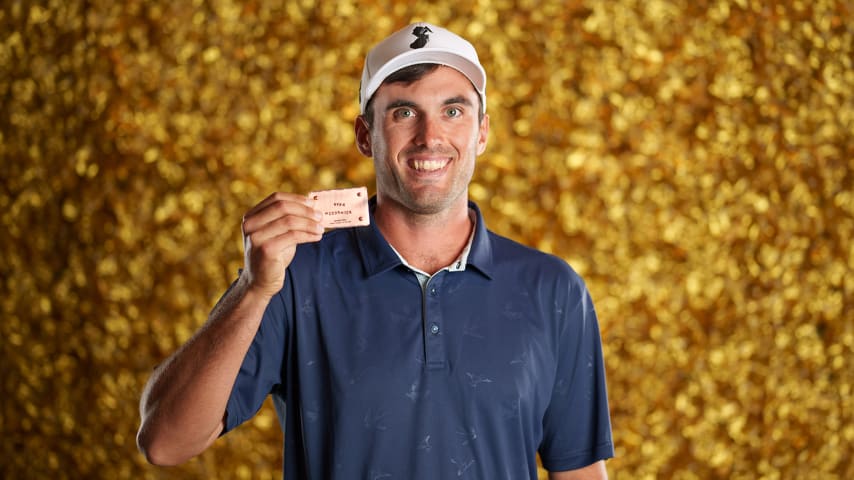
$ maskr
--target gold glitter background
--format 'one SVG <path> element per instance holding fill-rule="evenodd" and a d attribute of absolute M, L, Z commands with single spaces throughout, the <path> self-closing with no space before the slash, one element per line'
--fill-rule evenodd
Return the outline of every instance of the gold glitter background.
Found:
<path fill-rule="evenodd" d="M 852 47 L 854 8 L 849 0 L 625 0 L 430 2 L 207 1 L 5 0 L 0 5 L 0 260 L 0 336 L 2 399 L 0 414 L 0 478 L 143 478 L 280 479 L 281 434 L 269 403 L 257 418 L 184 466 L 166 469 L 148 466 L 134 448 L 139 393 L 151 369 L 191 335 L 241 266 L 240 218 L 245 211 L 273 190 L 296 191 L 373 184 L 373 163 L 356 152 L 352 130 L 362 59 L 370 45 L 415 19 L 437 22 L 473 40 L 487 69 L 492 135 L 470 191 L 493 230 L 566 258 L 587 280 L 601 318 L 617 457 L 607 463 L 612 478 L 854 479 L 852 401 L 854 330 L 854 134 L 854 77 Z"/>

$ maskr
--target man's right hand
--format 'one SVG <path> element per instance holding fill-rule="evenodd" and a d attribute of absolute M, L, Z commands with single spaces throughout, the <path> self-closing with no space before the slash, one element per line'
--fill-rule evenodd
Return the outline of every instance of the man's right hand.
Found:
<path fill-rule="evenodd" d="M 282 288 L 286 269 L 294 257 L 297 244 L 319 241 L 324 233 L 321 223 L 322 213 L 313 208 L 313 201 L 302 195 L 276 192 L 263 200 L 244 215 L 242 226 L 244 245 L 244 269 L 242 273 L 249 289 L 254 290 L 265 296 L 272 297 Z"/>
<path fill-rule="evenodd" d="M 296 244 L 317 241 L 322 237 L 321 216 L 306 197 L 293 194 L 274 193 L 246 213 L 243 220 L 243 230 L 245 249 L 245 264 L 239 280 L 241 288 L 230 289 L 215 306 L 207 322 L 177 351 L 157 367 L 146 384 L 140 402 L 141 423 L 137 438 L 139 448 L 151 463 L 174 466 L 200 453 L 216 440 L 224 428 L 224 415 L 230 393 L 244 358 L 261 322 L 269 300 L 282 288 L 286 269 L 294 257 Z"/>

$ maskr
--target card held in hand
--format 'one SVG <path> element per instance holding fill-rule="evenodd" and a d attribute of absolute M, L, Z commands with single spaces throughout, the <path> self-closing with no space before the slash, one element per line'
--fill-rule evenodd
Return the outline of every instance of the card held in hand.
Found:
<path fill-rule="evenodd" d="M 308 198 L 315 200 L 315 208 L 323 213 L 322 225 L 326 228 L 337 228 L 368 225 L 370 222 L 369 215 L 367 187 L 351 188 L 339 189 L 309 192 Z"/>

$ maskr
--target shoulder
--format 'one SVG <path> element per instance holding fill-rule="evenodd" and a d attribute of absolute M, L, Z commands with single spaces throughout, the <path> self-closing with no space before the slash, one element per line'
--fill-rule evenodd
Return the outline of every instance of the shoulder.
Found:
<path fill-rule="evenodd" d="M 320 271 L 352 262 L 360 262 L 360 253 L 354 229 L 348 228 L 326 231 L 320 241 L 302 244 L 298 245 L 293 259 L 288 268 L 293 273 L 305 273 L 314 274 Z"/>
<path fill-rule="evenodd" d="M 493 259 L 496 271 L 505 273 L 516 272 L 516 277 L 523 281 L 531 276 L 541 279 L 545 277 L 550 280 L 564 283 L 568 286 L 574 286 L 584 288 L 584 282 L 580 275 L 576 272 L 566 260 L 555 255 L 538 250 L 520 243 L 490 231 L 488 233 L 493 252 Z"/>
<path fill-rule="evenodd" d="M 339 229 L 330 230 L 324 233 L 320 241 L 301 244 L 297 245 L 297 252 L 295 257 L 313 257 L 346 253 L 353 253 L 357 250 L 355 228 L 343 228 Z"/>
<path fill-rule="evenodd" d="M 532 248 L 490 232 L 490 238 L 493 254 L 493 270 L 492 281 L 506 299 L 532 303 L 536 306 L 531 312 L 539 311 L 544 317 L 554 320 L 554 338 L 562 338 L 565 332 L 583 328 L 594 313 L 591 296 L 583 279 L 565 260 L 555 255 Z"/>

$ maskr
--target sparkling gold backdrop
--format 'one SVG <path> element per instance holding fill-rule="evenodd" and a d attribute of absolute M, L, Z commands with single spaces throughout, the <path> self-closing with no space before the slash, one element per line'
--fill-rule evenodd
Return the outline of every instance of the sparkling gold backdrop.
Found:
<path fill-rule="evenodd" d="M 281 434 L 269 403 L 257 418 L 181 468 L 148 467 L 134 446 L 139 394 L 151 368 L 191 335 L 242 263 L 239 222 L 244 211 L 273 190 L 294 191 L 373 184 L 373 164 L 355 151 L 352 129 L 362 58 L 370 45 L 413 20 L 435 21 L 473 40 L 489 73 L 488 106 L 493 131 L 470 192 L 493 230 L 566 258 L 587 280 L 601 318 L 617 457 L 607 464 L 612 479 L 695 478 L 854 478 L 852 402 L 854 331 L 854 134 L 854 75 L 852 49 L 854 8 L 849 0 L 680 0 L 419 2 L 413 5 L 391 2 L 92 0 L 0 1 L 0 274 L 0 382 L 0 478 L 212 478 L 280 478 Z"/>

